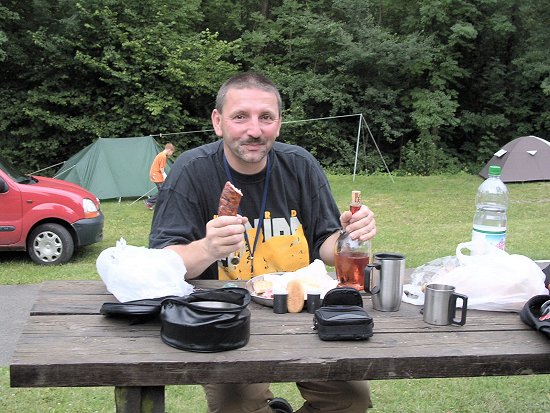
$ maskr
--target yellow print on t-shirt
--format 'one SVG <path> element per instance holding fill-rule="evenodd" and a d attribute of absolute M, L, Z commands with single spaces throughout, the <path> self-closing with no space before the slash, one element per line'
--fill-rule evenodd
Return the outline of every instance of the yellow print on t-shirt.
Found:
<path fill-rule="evenodd" d="M 272 218 L 269 212 L 265 212 L 263 227 L 254 254 L 253 262 L 250 257 L 250 252 L 246 244 L 241 251 L 235 252 L 225 259 L 218 261 L 218 276 L 220 280 L 247 280 L 255 276 L 280 271 L 294 271 L 309 264 L 309 250 L 307 241 L 304 234 L 302 225 L 297 217 L 296 211 L 292 210 L 289 222 L 286 218 Z M 246 227 L 250 248 L 254 248 L 258 220 L 255 220 L 253 228 L 249 223 Z"/>

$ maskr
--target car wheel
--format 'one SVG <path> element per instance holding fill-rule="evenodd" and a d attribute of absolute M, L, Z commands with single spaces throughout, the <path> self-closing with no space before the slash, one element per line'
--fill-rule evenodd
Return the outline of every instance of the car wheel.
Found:
<path fill-rule="evenodd" d="M 33 261 L 39 264 L 46 265 L 52 265 L 65 263 L 69 261 L 73 254 L 74 250 L 74 241 L 68 230 L 60 224 L 51 223 L 39 225 L 31 232 L 28 239 L 27 247 L 27 251 Z"/>

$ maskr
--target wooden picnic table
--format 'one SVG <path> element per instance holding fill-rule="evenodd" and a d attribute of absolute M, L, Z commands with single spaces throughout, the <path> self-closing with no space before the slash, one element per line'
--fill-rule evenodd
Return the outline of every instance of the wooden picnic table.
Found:
<path fill-rule="evenodd" d="M 468 310 L 466 326 L 434 326 L 424 323 L 418 307 L 403 302 L 398 312 L 380 312 L 373 310 L 369 297 L 364 295 L 364 306 L 374 319 L 374 335 L 368 341 L 321 341 L 312 327 L 312 314 L 274 314 L 271 308 L 252 302 L 249 307 L 252 312 L 250 342 L 241 349 L 216 353 L 193 353 L 172 348 L 160 340 L 160 322 L 132 325 L 125 320 L 105 317 L 99 313 L 102 303 L 116 301 L 101 281 L 47 281 L 42 284 L 30 316 L 18 342 L 10 367 L 11 387 L 57 387 L 114 386 L 118 413 L 164 412 L 164 386 L 182 384 L 277 382 L 414 378 L 432 378 L 540 374 L 550 373 L 550 340 L 521 322 L 519 314 Z M 207 288 L 219 287 L 224 283 L 215 281 L 194 281 L 196 287 Z"/>

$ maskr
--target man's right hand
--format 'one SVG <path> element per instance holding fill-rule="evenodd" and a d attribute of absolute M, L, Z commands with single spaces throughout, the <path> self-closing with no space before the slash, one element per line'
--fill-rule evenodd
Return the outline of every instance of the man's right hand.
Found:
<path fill-rule="evenodd" d="M 220 216 L 209 221 L 206 225 L 206 237 L 186 245 L 173 245 L 166 247 L 177 252 L 183 260 L 187 271 L 185 277 L 187 279 L 196 278 L 213 263 L 228 256 L 233 252 L 241 250 L 245 242 L 244 238 L 245 226 L 248 222 L 247 217 L 237 216 Z"/>
<path fill-rule="evenodd" d="M 238 215 L 236 216 L 220 216 L 209 221 L 206 226 L 206 237 L 202 240 L 205 241 L 204 247 L 212 256 L 212 262 L 226 257 L 231 253 L 240 250 L 243 246 L 245 242 L 244 238 L 245 228 L 245 224 L 248 223 L 248 219 Z"/>

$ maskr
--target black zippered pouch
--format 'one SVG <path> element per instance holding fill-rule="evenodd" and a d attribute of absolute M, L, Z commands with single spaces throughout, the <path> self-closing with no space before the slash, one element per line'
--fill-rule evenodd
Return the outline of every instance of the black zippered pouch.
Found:
<path fill-rule="evenodd" d="M 173 347 L 183 350 L 199 352 L 213 352 L 229 350 L 243 347 L 248 343 L 250 335 L 250 321 L 251 313 L 247 307 L 251 300 L 250 294 L 247 289 L 236 287 L 226 287 L 217 289 L 197 291 L 185 297 L 171 296 L 131 301 L 120 303 L 104 303 L 99 312 L 105 316 L 127 319 L 131 325 L 160 320 L 161 326 L 160 334 L 163 342 Z"/>
<path fill-rule="evenodd" d="M 243 347 L 248 343 L 250 335 L 250 323 L 251 313 L 247 307 L 251 300 L 250 292 L 244 288 L 234 287 L 227 287 L 218 289 L 196 292 L 186 297 L 180 298 L 168 298 L 162 301 L 160 313 L 161 323 L 161 338 L 163 342 L 178 349 L 197 352 L 215 352 L 235 349 Z"/>
<path fill-rule="evenodd" d="M 325 341 L 346 340 L 365 340 L 372 336 L 374 323 L 372 318 L 363 307 L 363 303 L 360 293 L 355 289 L 348 287 L 337 287 L 326 293 L 321 307 L 315 311 L 313 321 L 313 327 L 318 333 L 320 339 Z"/>

